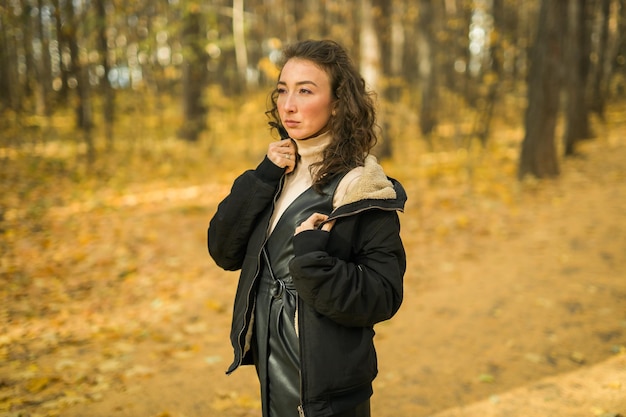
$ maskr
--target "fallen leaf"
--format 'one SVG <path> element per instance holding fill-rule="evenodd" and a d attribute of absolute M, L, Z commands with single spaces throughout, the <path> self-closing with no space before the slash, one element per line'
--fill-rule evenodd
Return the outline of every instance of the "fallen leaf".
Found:
<path fill-rule="evenodd" d="M 493 375 L 489 374 L 480 374 L 478 378 L 479 382 L 486 383 L 491 383 L 495 382 L 495 378 Z"/>
<path fill-rule="evenodd" d="M 25 385 L 25 388 L 31 393 L 38 393 L 45 389 L 51 381 L 50 378 L 43 376 L 45 377 L 38 377 L 30 379 Z"/>

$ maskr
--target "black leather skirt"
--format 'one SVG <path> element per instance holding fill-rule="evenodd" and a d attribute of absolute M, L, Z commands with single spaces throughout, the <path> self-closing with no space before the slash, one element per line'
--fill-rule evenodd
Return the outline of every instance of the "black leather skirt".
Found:
<path fill-rule="evenodd" d="M 291 279 L 281 280 L 274 279 L 268 268 L 264 267 L 260 277 L 255 312 L 255 325 L 256 343 L 252 343 L 258 377 L 260 381 L 263 417 L 299 417 L 298 408 L 300 404 L 300 365 L 299 342 L 295 327 L 295 321 L 297 294 Z M 368 400 L 353 408 L 337 414 L 332 417 L 370 417 L 370 401 Z"/>
<path fill-rule="evenodd" d="M 261 274 L 256 302 L 255 319 L 256 345 L 255 353 L 257 370 L 260 382 L 263 412 L 263 417 L 297 417 L 300 403 L 300 362 L 298 337 L 295 330 L 295 321 L 297 294 L 291 280 L 275 280 L 265 265 Z"/>

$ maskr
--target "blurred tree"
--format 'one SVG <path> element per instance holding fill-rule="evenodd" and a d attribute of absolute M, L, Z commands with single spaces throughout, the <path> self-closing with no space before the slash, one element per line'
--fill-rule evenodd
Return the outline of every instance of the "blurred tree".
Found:
<path fill-rule="evenodd" d="M 0 111 L 4 110 L 10 102 L 10 94 L 8 78 L 10 65 L 7 62 L 9 58 L 7 36 L 7 28 L 5 22 L 5 10 L 0 8 Z"/>
<path fill-rule="evenodd" d="M 567 13 L 567 2 L 542 0 L 537 26 L 538 30 L 531 54 L 531 63 L 528 80 L 528 100 L 525 121 L 525 132 L 519 164 L 518 177 L 522 180 L 527 174 L 540 178 L 559 176 L 559 169 L 554 137 L 559 105 L 559 97 L 561 82 L 563 38 L 562 28 L 565 26 Z"/>
<path fill-rule="evenodd" d="M 207 80 L 207 56 L 204 49 L 202 15 L 198 4 L 193 2 L 184 10 L 183 17 L 182 42 L 184 54 L 183 69 L 183 105 L 184 121 L 178 132 L 180 138 L 190 141 L 197 141 L 200 133 L 205 127 L 208 108 L 205 104 L 203 95 Z"/>
<path fill-rule="evenodd" d="M 375 25 L 375 16 L 379 16 L 381 12 L 380 7 L 375 7 L 372 0 L 360 0 L 360 18 L 361 24 L 359 40 L 360 48 L 360 61 L 359 65 L 361 73 L 366 82 L 368 88 L 378 92 L 380 75 L 382 71 L 381 62 L 381 56 L 379 34 Z"/>
<path fill-rule="evenodd" d="M 382 138 L 377 150 L 379 158 L 390 158 L 393 153 L 393 138 L 390 134 L 391 130 L 391 114 L 402 97 L 402 87 L 407 85 L 402 80 L 403 63 L 405 44 L 405 35 L 402 20 L 404 9 L 403 2 L 396 0 L 390 2 L 385 0 L 376 0 L 375 29 L 379 34 L 381 61 L 380 70 L 385 81 L 376 87 L 385 103 L 379 111 L 379 124 L 382 128 Z"/>
<path fill-rule="evenodd" d="M 440 53 L 436 67 L 441 69 L 442 65 L 446 70 L 440 72 L 442 80 L 439 82 L 456 94 L 460 94 L 471 107 L 476 108 L 480 94 L 480 89 L 482 85 L 480 81 L 484 68 L 484 59 L 479 58 L 488 48 L 488 44 L 484 41 L 488 33 L 484 19 L 486 5 L 482 2 L 478 2 L 463 0 L 457 0 L 444 3 L 446 6 L 442 12 L 444 16 L 442 26 L 438 31 L 440 43 L 440 51 L 447 51 Z"/>
<path fill-rule="evenodd" d="M 238 70 L 236 52 L 234 46 L 233 19 L 232 0 L 218 0 L 214 2 L 220 5 L 217 14 L 215 12 L 217 37 L 219 41 L 220 53 L 217 63 L 217 69 L 212 73 L 215 77 L 213 81 L 221 87 L 225 94 L 229 96 L 239 96 L 244 90 L 244 80 Z M 230 7 L 226 6 L 228 3 Z"/>
<path fill-rule="evenodd" d="M 37 30 L 40 48 L 36 65 L 37 98 L 36 107 L 36 113 L 40 115 L 50 116 L 52 114 L 51 103 L 52 76 L 51 71 L 50 38 L 50 28 L 48 27 L 50 23 L 50 17 L 47 12 L 49 10 L 44 1 L 45 0 L 37 0 Z"/>
<path fill-rule="evenodd" d="M 612 62 L 611 73 L 616 73 L 621 75 L 621 79 L 616 88 L 618 97 L 624 97 L 626 94 L 626 0 L 618 0 L 619 5 L 616 19 L 617 21 L 617 35 L 615 52 L 611 58 Z"/>
<path fill-rule="evenodd" d="M 96 156 L 96 152 L 92 134 L 93 123 L 90 90 L 89 75 L 87 66 L 83 64 L 83 60 L 79 46 L 79 25 L 80 22 L 84 22 L 84 16 L 77 16 L 74 2 L 70 0 L 65 2 L 65 20 L 62 27 L 63 33 L 63 37 L 69 49 L 70 57 L 70 65 L 68 82 L 75 91 L 75 97 L 74 106 L 76 117 L 77 126 L 81 129 L 86 147 L 87 151 L 87 162 L 91 165 L 94 161 Z M 83 12 L 87 9 L 81 9 Z"/>
<path fill-rule="evenodd" d="M 52 0 L 52 13 L 55 25 L 54 32 L 56 36 L 56 56 L 50 58 L 57 61 L 57 68 L 59 80 L 55 89 L 57 93 L 56 98 L 56 102 L 66 106 L 69 92 L 68 82 L 69 72 L 66 65 L 64 65 L 64 57 L 63 52 L 66 45 L 62 20 L 62 14 L 59 0 Z"/>
<path fill-rule="evenodd" d="M 438 3 L 427 0 L 420 0 L 419 5 L 419 16 L 417 34 L 417 67 L 420 81 L 419 85 L 421 92 L 421 99 L 419 113 L 419 125 L 421 133 L 430 141 L 430 136 L 438 122 L 437 112 L 439 99 L 438 77 L 436 65 L 436 52 L 439 50 L 435 27 L 438 20 L 435 11 Z"/>
<path fill-rule="evenodd" d="M 611 0 L 598 0 L 599 8 L 599 34 L 597 44 L 597 59 L 592 61 L 591 80 L 591 87 L 590 110 L 596 113 L 602 119 L 604 119 L 605 106 L 608 89 L 607 79 L 610 72 L 610 63 L 608 59 L 609 37 L 609 28 Z"/>
<path fill-rule="evenodd" d="M 569 70 L 564 72 L 565 76 L 564 82 L 566 101 L 565 106 L 565 131 L 563 139 L 565 155 L 573 155 L 575 151 L 575 145 L 578 141 L 591 137 L 589 117 L 589 110 L 587 90 L 590 59 L 589 61 L 591 41 L 589 31 L 589 23 L 593 16 L 589 11 L 592 2 L 586 0 L 572 0 L 568 2 L 567 19 L 567 34 L 564 45 L 565 61 L 565 67 Z"/>
<path fill-rule="evenodd" d="M 394 0 L 390 2 L 379 0 L 378 2 L 384 16 L 388 17 L 386 23 L 387 27 L 386 36 L 382 38 L 383 50 L 387 52 L 383 62 L 385 72 L 387 79 L 387 84 L 384 93 L 386 99 L 393 103 L 398 103 L 402 96 L 402 90 L 407 84 L 403 77 L 403 70 L 405 62 L 405 56 L 406 42 L 407 38 L 403 20 L 406 10 L 406 6 L 403 1 L 398 0 Z"/>
<path fill-rule="evenodd" d="M 113 132 L 115 101 L 114 91 L 111 85 L 109 77 L 111 68 L 109 61 L 108 32 L 107 14 L 106 10 L 109 5 L 106 0 L 95 0 L 95 5 L 97 16 L 98 49 L 99 53 L 100 63 L 102 69 L 101 84 L 101 90 L 104 96 L 103 115 L 105 130 L 105 134 L 107 141 L 107 146 L 109 150 L 113 148 L 114 143 Z M 110 6 L 113 11 L 115 6 L 111 4 Z"/>
<path fill-rule="evenodd" d="M 35 40 L 38 39 L 34 31 L 31 14 L 37 14 L 36 9 L 26 0 L 21 0 L 21 12 L 19 16 L 21 31 L 19 38 L 23 52 L 23 55 L 21 71 L 24 76 L 23 90 L 22 95 L 23 99 L 22 104 L 22 110 L 32 112 L 36 107 L 30 105 L 34 95 L 37 91 L 37 79 L 35 59 Z"/>
<path fill-rule="evenodd" d="M 486 93 L 474 127 L 472 135 L 478 138 L 483 147 L 486 146 L 489 136 L 491 123 L 501 84 L 505 74 L 503 66 L 503 35 L 506 30 L 506 12 L 504 0 L 492 0 L 492 9 L 493 29 L 488 46 L 488 52 L 487 56 L 490 61 L 490 65 L 481 72 L 482 76 L 482 82 L 486 88 Z"/>
<path fill-rule="evenodd" d="M 248 52 L 246 46 L 244 12 L 244 0 L 233 0 L 232 13 L 233 36 L 238 76 L 242 86 L 242 92 L 248 91 L 248 81 L 249 79 L 247 75 L 248 69 Z"/>
<path fill-rule="evenodd" d="M 17 48 L 15 32 L 20 30 L 10 25 L 11 16 L 13 15 L 11 8 L 7 6 L 5 7 L 0 7 L 0 103 L 2 103 L 2 108 L 17 111 L 19 110 L 18 85 L 19 87 L 18 70 L 14 60 L 17 55 Z"/>
<path fill-rule="evenodd" d="M 372 91 L 380 91 L 381 86 L 380 80 L 383 70 L 381 55 L 381 40 L 379 36 L 383 32 L 379 26 L 388 27 L 388 25 L 381 24 L 383 13 L 383 2 L 375 0 L 360 0 L 360 20 L 361 26 L 359 40 L 360 71 L 366 83 L 366 88 Z M 380 137 L 381 141 L 377 150 L 379 158 L 384 158 L 389 157 L 391 152 L 388 141 Z M 378 122 L 380 126 L 385 124 L 385 113 L 379 110 L 378 117 Z"/>

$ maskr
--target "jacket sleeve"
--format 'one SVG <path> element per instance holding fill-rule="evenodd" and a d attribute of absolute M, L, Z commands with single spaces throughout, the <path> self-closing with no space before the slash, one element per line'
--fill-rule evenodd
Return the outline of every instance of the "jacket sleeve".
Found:
<path fill-rule="evenodd" d="M 332 233 L 319 230 L 301 232 L 294 237 L 295 256 L 290 263 L 290 270 L 299 295 L 303 301 L 319 313 L 344 326 L 353 326 L 366 327 L 391 318 L 400 307 L 403 296 L 403 278 L 406 267 L 405 251 L 400 236 L 400 225 L 397 212 L 371 210 L 359 215 L 359 233 L 355 234 L 357 241 L 351 243 L 355 249 L 351 259 L 344 260 L 333 256 L 326 251 L 327 243 L 332 237 Z"/>
<path fill-rule="evenodd" d="M 207 235 L 208 250 L 217 265 L 226 270 L 236 270 L 241 268 L 250 236 L 260 215 L 272 202 L 285 169 L 274 164 L 266 157 L 255 170 L 246 171 L 234 181 L 229 195 L 219 204 L 216 212 L 210 222 Z"/>

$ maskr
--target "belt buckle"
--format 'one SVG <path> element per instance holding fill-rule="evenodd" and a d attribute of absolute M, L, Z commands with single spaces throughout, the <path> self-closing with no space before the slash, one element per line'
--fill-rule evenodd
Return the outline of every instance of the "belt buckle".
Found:
<path fill-rule="evenodd" d="M 272 295 L 275 299 L 279 299 L 282 298 L 284 292 L 286 287 L 285 282 L 279 279 L 276 279 L 273 286 L 272 291 Z"/>

